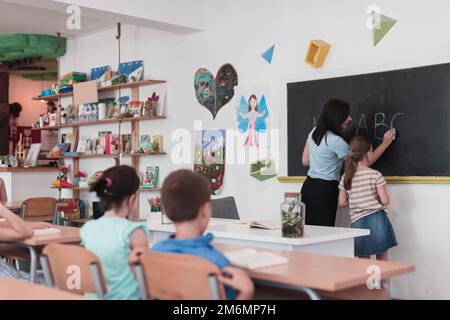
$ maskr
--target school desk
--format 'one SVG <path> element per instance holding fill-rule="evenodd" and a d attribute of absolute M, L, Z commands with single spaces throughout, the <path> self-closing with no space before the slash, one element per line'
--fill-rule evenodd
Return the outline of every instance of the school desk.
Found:
<path fill-rule="evenodd" d="M 16 212 L 21 210 L 22 206 L 22 202 L 7 202 L 2 204 L 11 211 Z"/>
<path fill-rule="evenodd" d="M 72 243 L 77 243 L 81 242 L 80 233 L 80 228 L 57 226 L 52 226 L 52 228 L 56 228 L 60 229 L 60 233 L 44 235 L 39 235 L 23 241 L 1 241 L 0 243 L 6 244 L 10 247 L 19 248 L 17 249 L 24 248 L 28 250 L 30 257 L 30 282 L 34 282 L 36 273 L 37 265 L 38 254 L 42 249 L 42 248 L 51 243 L 63 243 L 67 244 Z"/>
<path fill-rule="evenodd" d="M 367 283 L 370 274 L 367 272 L 376 269 L 380 272 L 380 280 L 388 280 L 394 277 L 413 272 L 415 268 L 413 265 L 403 263 L 321 255 L 302 252 L 297 252 L 281 250 L 271 250 L 254 248 L 260 252 L 270 252 L 285 257 L 289 260 L 289 264 L 247 271 L 256 284 L 257 290 L 255 298 L 268 299 L 293 299 L 303 297 L 306 292 L 311 298 L 344 299 L 365 299 L 376 300 L 389 298 L 388 289 L 380 289 L 368 290 Z M 244 247 L 218 244 L 215 246 L 223 252 L 240 250 Z"/>
<path fill-rule="evenodd" d="M 23 281 L 19 281 L 7 278 L 0 278 L 0 300 L 86 300 L 83 296 L 59 290 L 25 282 Z"/>
<path fill-rule="evenodd" d="M 215 236 L 215 243 L 283 250 L 308 252 L 329 255 L 349 257 L 354 257 L 354 238 L 369 235 L 371 231 L 362 229 L 341 228 L 337 228 L 314 226 L 305 226 L 305 233 L 304 237 L 297 239 L 282 238 L 281 229 L 273 230 L 254 229 L 245 224 L 240 221 L 232 220 L 212 219 L 207 231 Z M 160 214 L 150 215 L 147 224 L 151 236 L 150 240 L 152 244 L 166 239 L 175 232 L 174 224 L 162 224 Z"/>

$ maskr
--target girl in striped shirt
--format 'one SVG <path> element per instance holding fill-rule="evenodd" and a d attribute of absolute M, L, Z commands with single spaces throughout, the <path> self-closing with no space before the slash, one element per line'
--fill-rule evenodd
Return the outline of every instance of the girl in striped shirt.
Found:
<path fill-rule="evenodd" d="M 388 260 L 388 250 L 393 247 L 398 246 L 393 228 L 385 211 L 386 207 L 389 203 L 389 197 L 385 188 L 386 182 L 381 173 L 373 169 L 369 168 L 368 164 L 372 151 L 372 144 L 368 138 L 361 136 L 357 136 L 352 139 L 350 146 L 350 153 L 345 160 L 345 172 L 340 182 L 339 206 L 344 207 L 350 206 L 350 211 L 352 228 L 366 229 L 370 229 L 370 236 L 355 238 L 355 256 L 365 258 L 375 255 L 378 260 Z"/>

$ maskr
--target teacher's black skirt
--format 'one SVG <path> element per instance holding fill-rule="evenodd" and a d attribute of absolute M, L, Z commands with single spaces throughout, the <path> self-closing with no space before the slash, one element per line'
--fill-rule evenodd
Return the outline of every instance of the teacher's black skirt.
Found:
<path fill-rule="evenodd" d="M 325 226 L 334 227 L 335 225 L 338 203 L 338 197 L 339 193 L 337 181 L 329 181 L 307 177 L 301 191 L 301 201 L 306 205 L 306 217 L 305 221 L 307 225 Z"/>

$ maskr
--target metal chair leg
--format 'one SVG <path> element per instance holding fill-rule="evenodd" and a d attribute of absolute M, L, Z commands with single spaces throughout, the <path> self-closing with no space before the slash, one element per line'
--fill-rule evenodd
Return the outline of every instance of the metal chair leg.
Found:
<path fill-rule="evenodd" d="M 99 270 L 98 266 L 96 263 L 92 263 L 90 266 L 91 272 L 93 277 L 93 281 L 95 286 L 98 299 L 103 300 L 105 299 L 105 293 L 103 289 L 101 276 Z"/>
<path fill-rule="evenodd" d="M 135 276 L 138 283 L 139 291 L 142 299 L 145 300 L 149 300 L 149 296 L 148 295 L 146 286 L 145 282 L 145 278 L 142 266 L 139 264 L 137 264 L 134 266 L 135 270 Z"/>
<path fill-rule="evenodd" d="M 311 300 L 321 300 L 320 296 L 312 289 L 310 288 L 303 287 L 292 285 L 277 283 L 269 281 L 259 280 L 255 280 L 255 284 L 272 287 L 291 290 L 299 292 L 306 294 L 309 298 Z"/>
<path fill-rule="evenodd" d="M 37 255 L 38 257 L 36 250 L 31 246 L 27 246 L 28 251 L 29 249 L 30 255 L 30 261 L 31 259 L 30 266 L 30 281 L 31 283 L 35 283 L 35 279 L 37 266 Z"/>
<path fill-rule="evenodd" d="M 214 274 L 212 274 L 208 276 L 208 280 L 212 298 L 212 300 L 221 300 L 220 295 L 217 276 Z"/>
<path fill-rule="evenodd" d="M 50 266 L 49 268 L 48 260 L 46 256 L 41 256 L 40 258 L 40 262 L 43 270 L 45 285 L 48 287 L 55 287 L 50 271 Z"/>

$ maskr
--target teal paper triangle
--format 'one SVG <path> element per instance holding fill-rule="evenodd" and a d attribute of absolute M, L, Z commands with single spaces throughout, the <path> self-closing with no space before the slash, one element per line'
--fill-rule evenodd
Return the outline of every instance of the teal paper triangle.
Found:
<path fill-rule="evenodd" d="M 373 33 L 374 46 L 376 46 L 385 36 L 392 28 L 397 22 L 397 20 L 391 18 L 383 15 L 381 15 L 380 18 L 380 29 L 374 28 Z"/>
<path fill-rule="evenodd" d="M 271 47 L 262 54 L 261 56 L 270 64 L 272 63 L 274 51 L 275 49 L 275 45 L 274 45 Z"/>

